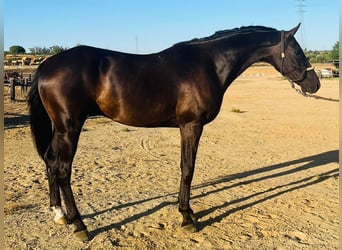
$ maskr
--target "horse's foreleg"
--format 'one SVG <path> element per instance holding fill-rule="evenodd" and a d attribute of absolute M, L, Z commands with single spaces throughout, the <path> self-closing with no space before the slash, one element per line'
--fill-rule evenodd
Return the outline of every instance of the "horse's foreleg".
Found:
<path fill-rule="evenodd" d="M 181 180 L 179 196 L 179 210 L 183 217 L 183 221 L 181 225 L 183 227 L 187 230 L 192 232 L 196 231 L 194 223 L 194 215 L 189 203 L 190 199 L 190 189 L 194 171 L 195 166 L 195 162 L 199 140 L 201 136 L 203 128 L 203 125 L 196 123 L 190 123 L 180 127 L 181 137 Z"/>

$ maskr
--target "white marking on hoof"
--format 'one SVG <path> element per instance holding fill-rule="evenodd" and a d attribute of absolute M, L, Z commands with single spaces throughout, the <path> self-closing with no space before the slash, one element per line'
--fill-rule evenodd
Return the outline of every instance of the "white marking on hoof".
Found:
<path fill-rule="evenodd" d="M 64 212 L 63 211 L 61 207 L 51 207 L 52 211 L 55 213 L 54 222 L 59 225 L 63 225 L 67 224 L 67 223 Z"/>

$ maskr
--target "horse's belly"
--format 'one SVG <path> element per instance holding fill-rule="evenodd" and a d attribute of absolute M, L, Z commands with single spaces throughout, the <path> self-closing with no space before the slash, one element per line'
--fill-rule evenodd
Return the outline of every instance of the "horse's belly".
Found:
<path fill-rule="evenodd" d="M 106 105 L 102 104 L 98 104 L 100 109 L 104 115 L 113 120 L 126 125 L 140 127 L 174 127 L 178 125 L 175 118 L 175 112 L 171 109 L 163 105 L 149 105 L 145 104 L 137 105 L 127 104 L 129 103 L 122 104 L 112 103 Z"/>

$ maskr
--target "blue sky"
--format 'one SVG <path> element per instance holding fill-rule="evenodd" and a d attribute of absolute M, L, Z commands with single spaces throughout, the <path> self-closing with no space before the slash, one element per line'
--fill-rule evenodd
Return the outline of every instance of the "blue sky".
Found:
<path fill-rule="evenodd" d="M 33 0 L 4 0 L 4 50 L 8 50 L 11 45 L 22 45 L 28 53 L 30 48 L 57 45 L 67 47 L 72 47 L 78 44 L 85 44 L 103 48 L 133 53 L 150 53 L 162 50 L 178 42 L 198 37 L 208 36 L 218 30 L 227 29 L 250 25 L 261 25 L 281 29 L 288 30 L 300 23 L 299 6 L 299 0 L 166 0 Z M 304 8 L 304 24 L 295 37 L 306 49 L 317 50 L 331 49 L 339 37 L 339 0 L 303 0 Z"/>

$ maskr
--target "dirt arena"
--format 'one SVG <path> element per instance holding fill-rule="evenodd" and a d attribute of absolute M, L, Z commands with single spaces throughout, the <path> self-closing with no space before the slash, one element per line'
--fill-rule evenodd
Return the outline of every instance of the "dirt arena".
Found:
<path fill-rule="evenodd" d="M 49 210 L 48 187 L 44 164 L 34 149 L 29 130 L 26 104 L 22 100 L 12 104 L 5 88 L 4 175 L 5 249 L 338 249 L 338 184 L 339 180 L 338 147 L 338 79 L 323 79 L 321 89 L 317 94 L 326 99 L 315 99 L 298 95 L 282 77 L 269 66 L 251 67 L 239 77 L 227 91 L 219 116 L 210 124 L 206 126 L 200 143 L 192 191 L 191 203 L 198 219 L 199 232 L 185 234 L 180 228 L 181 218 L 176 203 L 180 177 L 179 163 L 180 139 L 178 129 L 151 129 L 127 127 L 103 118 L 89 119 L 84 126 L 73 167 L 72 184 L 78 206 L 90 233 L 90 241 L 86 243 L 75 242 L 72 235 L 73 225 L 57 226 L 53 223 L 53 215 Z"/>

